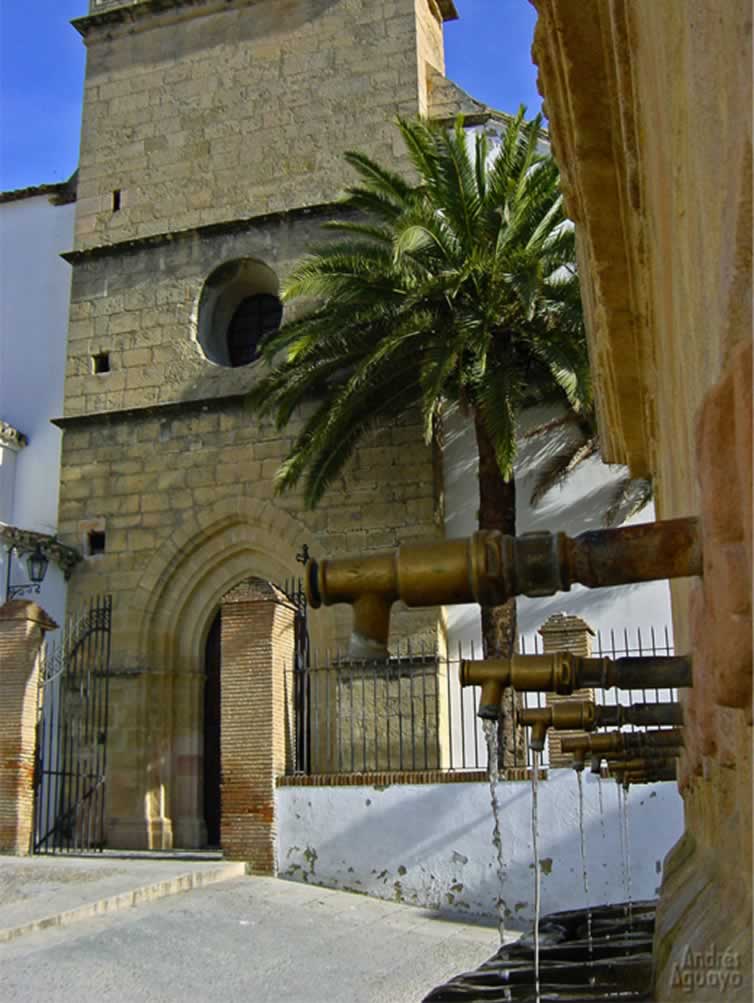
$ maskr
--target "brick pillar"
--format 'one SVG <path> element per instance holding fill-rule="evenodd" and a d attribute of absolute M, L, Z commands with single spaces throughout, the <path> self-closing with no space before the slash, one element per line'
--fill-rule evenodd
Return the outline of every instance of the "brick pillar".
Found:
<path fill-rule="evenodd" d="M 568 652 L 585 658 L 592 655 L 592 644 L 593 630 L 582 618 L 562 613 L 552 615 L 538 630 L 543 639 L 543 653 L 548 654 L 562 652 Z M 549 764 L 551 768 L 569 766 L 571 762 L 571 755 L 564 755 L 561 750 L 562 736 L 576 733 L 549 729 L 548 734 Z M 568 697 L 549 694 L 545 697 L 548 706 L 561 700 L 594 699 L 593 689 L 580 689 Z"/>
<path fill-rule="evenodd" d="M 45 633 L 58 625 L 35 603 L 24 600 L 11 600 L 0 608 L 0 852 L 24 855 L 30 853 L 33 836 L 34 782 L 38 688 L 38 657 Z"/>
<path fill-rule="evenodd" d="M 221 611 L 221 844 L 226 858 L 246 860 L 255 873 L 274 875 L 276 871 L 276 833 L 275 798 L 276 778 L 284 773 L 288 754 L 286 720 L 289 709 L 294 642 L 294 610 L 286 596 L 269 583 L 253 579 L 236 587 L 222 599 Z"/>

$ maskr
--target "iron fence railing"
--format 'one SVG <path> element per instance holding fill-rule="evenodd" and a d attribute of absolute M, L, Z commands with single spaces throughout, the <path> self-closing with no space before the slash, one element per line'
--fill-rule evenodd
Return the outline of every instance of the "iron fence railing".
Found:
<path fill-rule="evenodd" d="M 479 687 L 460 687 L 459 668 L 461 659 L 481 657 L 476 645 L 458 646 L 449 657 L 408 645 L 398 647 L 388 660 L 357 660 L 338 652 L 323 657 L 312 651 L 308 659 L 287 670 L 286 680 L 289 708 L 289 774 L 328 774 L 440 770 L 460 773 L 487 770 L 487 743 L 477 712 L 480 695 Z M 617 658 L 628 655 L 671 655 L 674 651 L 669 629 L 597 634 L 593 644 L 593 655 Z M 619 691 L 596 688 L 593 697 L 598 704 L 676 701 L 676 690 L 653 689 Z M 529 769 L 532 759 L 526 728 L 525 741 L 515 743 L 505 762 L 515 770 Z M 505 699 L 513 711 L 516 701 L 530 707 L 545 707 L 547 695 L 538 693 L 516 694 L 508 690 Z M 518 647 L 522 654 L 542 653 L 541 636 L 520 636 Z M 543 768 L 549 765 L 548 746 L 540 761 Z"/>
<path fill-rule="evenodd" d="M 65 851 L 101 850 L 104 843 L 110 664 L 110 643 L 112 616 L 112 599 L 109 595 L 92 597 L 83 611 L 70 619 L 58 643 L 47 641 L 40 658 L 35 779 L 35 826 L 34 853 L 54 853 Z"/>

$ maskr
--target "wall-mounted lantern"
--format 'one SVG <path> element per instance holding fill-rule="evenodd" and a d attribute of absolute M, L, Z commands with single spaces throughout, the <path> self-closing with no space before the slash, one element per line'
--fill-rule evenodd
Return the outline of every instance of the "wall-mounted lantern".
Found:
<path fill-rule="evenodd" d="M 16 598 L 26 592 L 39 594 L 42 581 L 44 580 L 49 563 L 49 559 L 42 550 L 38 542 L 25 561 L 30 581 L 26 583 L 17 585 L 11 585 L 12 556 L 14 549 L 20 559 L 26 551 L 22 550 L 14 543 L 7 549 L 6 601 Z"/>

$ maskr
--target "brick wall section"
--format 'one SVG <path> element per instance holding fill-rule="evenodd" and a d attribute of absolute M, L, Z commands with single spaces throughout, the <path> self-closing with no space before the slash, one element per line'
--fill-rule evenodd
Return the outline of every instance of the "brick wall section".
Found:
<path fill-rule="evenodd" d="M 489 783 L 486 770 L 459 771 L 455 772 L 440 770 L 415 771 L 387 771 L 356 773 L 301 775 L 282 776 L 277 779 L 278 787 L 346 786 L 367 786 L 382 788 L 394 785 L 417 785 L 467 783 Z M 527 768 L 508 768 L 504 778 L 506 782 L 530 782 L 532 772 Z M 539 778 L 545 781 L 548 777 L 548 769 L 539 769 Z"/>
<path fill-rule="evenodd" d="M 24 855 L 30 853 L 33 834 L 34 780 L 38 686 L 38 656 L 45 632 L 56 628 L 57 624 L 35 603 L 23 600 L 13 600 L 0 607 L 0 852 Z"/>
<path fill-rule="evenodd" d="M 282 593 L 265 583 L 251 582 L 237 588 L 224 597 L 221 609 L 222 676 L 221 681 L 221 842 L 226 858 L 246 860 L 254 873 L 276 874 L 276 847 L 275 788 L 277 777 L 284 774 L 290 751 L 287 747 L 287 716 L 290 704 L 285 691 L 285 669 L 290 667 L 293 651 L 294 611 Z"/>
<path fill-rule="evenodd" d="M 592 639 L 594 632 L 590 626 L 579 617 L 560 613 L 551 616 L 538 631 L 543 639 L 543 652 L 547 654 L 565 652 L 584 657 L 590 657 L 592 652 Z M 548 733 L 549 764 L 551 768 L 571 766 L 571 756 L 562 754 L 561 745 L 563 736 L 577 733 L 573 732 L 550 729 Z M 546 695 L 546 704 L 550 705 L 563 700 L 594 700 L 594 693 L 592 689 L 575 690 L 571 696 L 559 696 L 551 694 Z"/>

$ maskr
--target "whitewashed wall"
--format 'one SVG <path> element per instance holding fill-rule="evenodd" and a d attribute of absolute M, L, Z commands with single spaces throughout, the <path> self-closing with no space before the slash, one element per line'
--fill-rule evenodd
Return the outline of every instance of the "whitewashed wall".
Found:
<path fill-rule="evenodd" d="M 51 533 L 56 531 L 61 433 L 49 420 L 62 414 L 63 388 L 70 289 L 70 267 L 59 255 L 73 246 L 74 204 L 53 207 L 46 196 L 36 196 L 0 205 L 0 417 L 27 436 L 29 444 L 16 455 L 15 463 L 0 466 L 0 477 L 13 477 L 13 487 L 3 484 L 0 495 L 12 501 L 12 510 L 5 513 L 3 520 L 21 528 Z M 60 623 L 65 613 L 65 582 L 58 568 L 50 564 L 40 595 L 33 597 Z M 25 565 L 15 562 L 12 571 L 13 583 L 28 581 Z M 3 600 L 6 575 L 6 553 L 0 547 L 0 587 Z"/>
<path fill-rule="evenodd" d="M 494 917 L 498 892 L 489 789 L 484 783 L 452 783 L 432 785 L 397 785 L 386 787 L 280 787 L 276 793 L 279 818 L 278 860 L 280 876 L 471 917 Z M 539 847 L 542 877 L 542 913 L 585 906 L 580 849 L 577 780 L 572 770 L 558 770 L 539 784 Z M 634 900 L 655 897 L 660 886 L 663 857 L 683 832 L 682 802 L 674 784 L 666 783 L 632 788 L 628 797 L 631 893 Z M 533 856 L 531 822 L 531 788 L 527 782 L 499 784 L 506 879 L 503 892 L 511 929 L 524 929 L 533 920 Z M 598 778 L 584 774 L 585 836 L 591 904 L 625 901 L 616 783 L 603 781 L 604 814 L 600 814 Z"/>
<path fill-rule="evenodd" d="M 625 471 L 622 467 L 607 466 L 596 457 L 585 461 L 563 485 L 550 491 L 535 510 L 529 503 L 538 464 L 559 448 L 560 437 L 555 435 L 544 439 L 521 439 L 516 469 L 517 499 L 517 533 L 539 530 L 564 531 L 572 535 L 603 527 L 603 518 L 616 484 Z M 667 582 L 662 581 L 605 589 L 591 590 L 578 586 L 549 598 L 518 598 L 518 624 L 521 635 L 532 635 L 551 614 L 561 612 L 579 615 L 606 638 L 611 629 L 619 636 L 626 628 L 633 634 L 637 626 L 648 635 L 651 627 L 662 631 L 671 624 L 670 594 Z M 447 422 L 443 455 L 445 487 L 445 527 L 448 538 L 466 537 L 476 530 L 478 505 L 477 457 L 473 426 L 456 412 Z M 455 652 L 458 642 L 481 644 L 479 608 L 474 605 L 447 608 L 449 651 Z M 522 425 L 523 432 L 555 414 L 538 408 L 529 413 Z M 651 504 L 626 524 L 654 521 L 654 510 Z"/>

